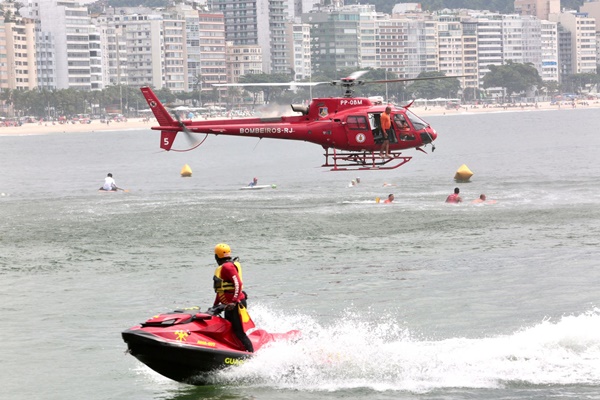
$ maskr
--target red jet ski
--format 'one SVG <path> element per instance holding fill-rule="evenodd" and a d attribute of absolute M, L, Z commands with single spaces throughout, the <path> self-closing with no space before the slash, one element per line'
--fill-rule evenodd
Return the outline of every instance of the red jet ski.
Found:
<path fill-rule="evenodd" d="M 197 385 L 203 385 L 209 383 L 207 379 L 209 373 L 229 366 L 241 364 L 254 354 L 246 351 L 242 344 L 232 331 L 230 322 L 219 316 L 225 307 L 221 305 L 204 312 L 198 312 L 199 307 L 188 308 L 154 316 L 143 323 L 122 332 L 122 336 L 128 347 L 128 352 L 153 370 L 166 377 L 179 382 Z M 273 334 L 257 328 L 248 334 L 255 351 L 259 351 L 261 347 L 270 342 L 292 339 L 299 335 L 299 331 L 292 331 L 282 334 Z"/>

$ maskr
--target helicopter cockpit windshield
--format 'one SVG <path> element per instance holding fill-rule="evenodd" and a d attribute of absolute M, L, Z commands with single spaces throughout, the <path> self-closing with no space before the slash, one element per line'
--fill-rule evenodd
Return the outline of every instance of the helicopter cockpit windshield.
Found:
<path fill-rule="evenodd" d="M 406 112 L 406 116 L 408 117 L 412 124 L 415 130 L 419 130 L 427 128 L 430 125 L 424 121 L 415 114 L 409 110 L 407 108 Z"/>

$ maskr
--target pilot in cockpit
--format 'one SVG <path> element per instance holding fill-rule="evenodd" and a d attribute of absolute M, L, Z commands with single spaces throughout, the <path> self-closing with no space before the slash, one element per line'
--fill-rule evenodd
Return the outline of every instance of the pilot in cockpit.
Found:
<path fill-rule="evenodd" d="M 394 120 L 395 123 L 398 128 L 400 140 L 410 140 L 414 139 L 414 136 L 410 135 L 410 127 L 406 120 L 404 116 L 400 114 L 396 114 Z"/>

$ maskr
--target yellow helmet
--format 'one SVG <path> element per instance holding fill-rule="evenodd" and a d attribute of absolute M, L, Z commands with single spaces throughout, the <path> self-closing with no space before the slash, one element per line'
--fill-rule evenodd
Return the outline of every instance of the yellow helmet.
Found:
<path fill-rule="evenodd" d="M 222 258 L 231 257 L 231 251 L 230 246 L 224 243 L 220 243 L 216 245 L 214 250 L 215 254 L 218 258 Z"/>

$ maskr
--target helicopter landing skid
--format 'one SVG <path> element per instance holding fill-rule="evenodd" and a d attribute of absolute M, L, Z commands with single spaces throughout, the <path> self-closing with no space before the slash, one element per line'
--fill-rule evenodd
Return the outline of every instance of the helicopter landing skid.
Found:
<path fill-rule="evenodd" d="M 400 152 L 390 152 L 391 157 L 381 157 L 379 153 L 370 151 L 356 152 L 340 152 L 333 149 L 332 155 L 327 148 L 325 154 L 326 162 L 321 167 L 331 167 L 331 171 L 366 170 L 386 170 L 398 168 L 410 161 L 413 158 L 409 156 L 402 156 Z"/>

